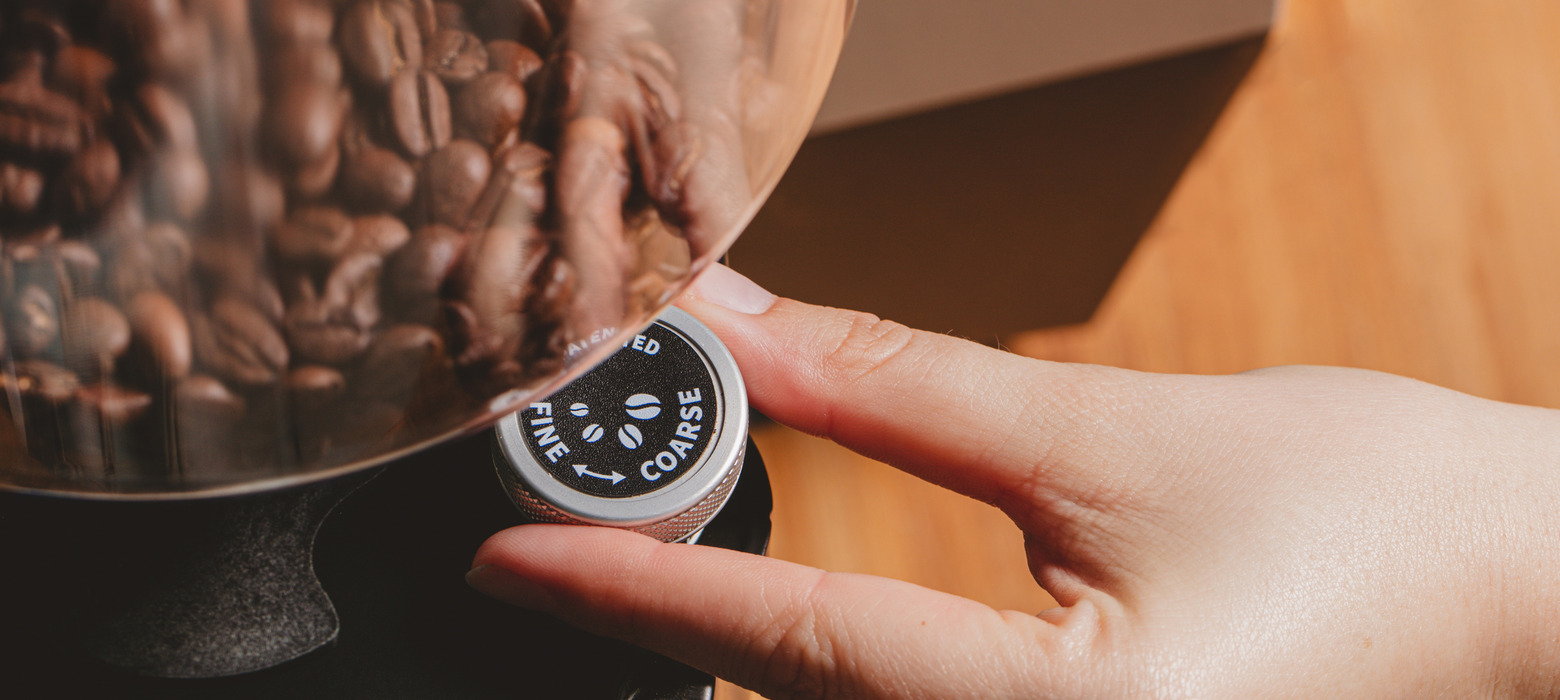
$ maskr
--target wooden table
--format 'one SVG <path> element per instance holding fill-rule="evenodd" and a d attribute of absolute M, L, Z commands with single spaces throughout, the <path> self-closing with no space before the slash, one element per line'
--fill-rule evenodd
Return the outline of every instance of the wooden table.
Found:
<path fill-rule="evenodd" d="M 1045 359 L 1106 364 L 1159 372 L 1223 373 L 1281 364 L 1345 365 L 1398 373 L 1489 398 L 1560 408 L 1560 234 L 1560 3 L 1542 0 L 1291 0 L 1266 49 L 1093 319 L 1084 325 L 1030 332 L 1008 344 L 1012 351 Z M 775 483 L 775 557 L 820 567 L 900 578 L 1004 608 L 1038 612 L 1052 603 L 1027 575 L 1018 531 L 991 507 L 935 488 L 825 442 L 778 427 L 755 431 Z M 716 696 L 731 699 L 755 696 L 727 685 Z"/>

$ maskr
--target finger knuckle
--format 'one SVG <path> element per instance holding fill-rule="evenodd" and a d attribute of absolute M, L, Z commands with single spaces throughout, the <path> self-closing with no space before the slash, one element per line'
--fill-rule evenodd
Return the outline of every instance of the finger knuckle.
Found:
<path fill-rule="evenodd" d="M 850 312 L 838 320 L 835 330 L 836 342 L 824 358 L 825 370 L 841 381 L 854 382 L 893 362 L 907 352 L 912 346 L 914 331 L 899 323 L 888 321 L 868 313 Z"/>
<path fill-rule="evenodd" d="M 828 631 L 818 604 L 818 591 L 827 586 L 828 574 L 824 574 L 809 592 L 776 616 L 767 633 L 754 640 L 766 650 L 759 655 L 762 661 L 758 669 L 758 685 L 788 698 L 822 700 L 839 697 L 838 666 L 834 642 Z"/>

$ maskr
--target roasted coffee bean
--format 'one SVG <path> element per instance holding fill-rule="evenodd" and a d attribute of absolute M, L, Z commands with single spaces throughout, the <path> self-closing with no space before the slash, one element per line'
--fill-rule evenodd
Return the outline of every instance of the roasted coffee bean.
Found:
<path fill-rule="evenodd" d="M 170 379 L 179 379 L 189 374 L 193 360 L 193 351 L 189 325 L 183 310 L 168 297 L 159 291 L 146 291 L 135 296 L 125 307 L 134 345 L 145 358 L 154 376 Z"/>
<path fill-rule="evenodd" d="M 312 0 L 269 0 L 261 3 L 263 26 L 269 39 L 275 43 L 296 45 L 323 44 L 330 40 L 334 26 L 335 19 L 331 8 L 323 2 Z"/>
<path fill-rule="evenodd" d="M 539 0 L 484 0 L 471 6 L 473 25 L 488 39 L 518 39 L 523 43 L 539 51 L 547 47 L 551 41 L 553 32 L 551 23 Z"/>
<path fill-rule="evenodd" d="M 363 253 L 347 257 L 331 271 L 322 292 L 316 293 L 312 284 L 304 281 L 301 298 L 290 304 L 284 321 L 288 339 L 297 358 L 302 361 L 330 365 L 338 365 L 355 359 L 366 349 L 371 339 L 371 328 L 379 321 L 378 282 L 383 262 L 377 255 Z"/>
<path fill-rule="evenodd" d="M 347 386 L 345 378 L 339 370 L 329 367 L 317 365 L 306 365 L 291 369 L 288 373 L 285 382 L 295 410 L 303 411 L 317 416 L 319 412 L 331 406 L 345 394 Z"/>
<path fill-rule="evenodd" d="M 431 37 L 427 47 L 424 66 L 448 84 L 457 85 L 469 82 L 487 69 L 489 58 L 482 40 L 470 32 L 455 28 L 443 28 Z"/>
<path fill-rule="evenodd" d="M 54 54 L 50 69 L 48 82 L 50 87 L 82 105 L 89 114 L 98 119 L 105 117 L 112 109 L 112 102 L 108 90 L 109 82 L 117 71 L 117 66 L 107 55 L 91 47 L 73 45 L 64 47 Z"/>
<path fill-rule="evenodd" d="M 74 290 L 89 292 L 96 287 L 98 275 L 102 267 L 102 259 L 95 249 L 89 245 L 78 240 L 64 240 L 55 244 L 52 252 L 65 275 L 64 283 Z"/>
<path fill-rule="evenodd" d="M 165 147 L 180 151 L 195 152 L 199 147 L 197 129 L 193 115 L 186 101 L 167 87 L 158 83 L 145 83 L 136 92 L 137 116 L 148 132 L 140 137 L 142 149 L 150 150 Z"/>
<path fill-rule="evenodd" d="M 444 344 L 439 334 L 430 327 L 418 324 L 399 324 L 386 329 L 374 339 L 355 374 L 354 393 L 361 398 L 391 401 L 403 401 L 442 355 Z"/>
<path fill-rule="evenodd" d="M 488 186 L 472 210 L 471 220 L 497 225 L 527 225 L 535 221 L 545 209 L 547 195 L 545 178 L 552 165 L 551 155 L 534 144 L 524 142 L 502 149 L 495 155 L 493 171 Z"/>
<path fill-rule="evenodd" d="M 367 144 L 346 156 L 340 182 L 343 194 L 353 208 L 364 211 L 399 212 L 412 201 L 416 191 L 417 175 L 413 167 L 393 151 L 371 144 Z"/>
<path fill-rule="evenodd" d="M 0 146 L 31 156 L 55 156 L 75 154 L 85 142 L 86 116 L 82 108 L 69 98 L 49 90 L 42 85 L 40 76 L 34 72 L 25 72 L 4 83 L 0 83 Z"/>
<path fill-rule="evenodd" d="M 11 163 L 0 163 L 0 216 L 8 215 L 27 216 L 35 211 L 41 199 L 45 186 L 44 176 L 38 171 Z"/>
<path fill-rule="evenodd" d="M 333 144 L 321 159 L 298 169 L 289 183 L 289 190 L 298 197 L 305 200 L 321 197 L 330 191 L 336 179 L 341 163 L 341 149 Z"/>
<path fill-rule="evenodd" d="M 432 323 L 436 317 L 439 301 L 439 291 L 461 257 L 467 238 L 451 227 L 435 224 L 418 229 L 409 242 L 388 259 L 385 270 L 384 287 L 387 298 L 387 308 L 395 309 L 401 319 L 421 323 Z"/>
<path fill-rule="evenodd" d="M 177 440 L 179 470 L 186 482 L 197 481 L 230 471 L 236 465 L 239 448 L 236 434 L 243 421 L 247 406 L 245 401 L 217 379 L 209 375 L 198 374 L 188 376 L 176 384 L 172 393 L 172 420 Z"/>
<path fill-rule="evenodd" d="M 82 387 L 76 391 L 74 399 L 85 414 L 86 421 L 77 421 L 77 425 L 96 425 L 94 418 L 102 421 L 104 427 L 118 427 L 127 424 L 144 413 L 151 406 L 152 398 L 147 393 L 105 382 L 101 382 Z M 89 445 L 91 441 L 84 441 L 75 446 L 80 447 Z"/>
<path fill-rule="evenodd" d="M 92 378 L 106 374 L 117 358 L 124 354 L 130 344 L 131 332 L 128 320 L 119 309 L 101 298 L 89 297 L 75 300 L 67 306 L 61 320 L 61 335 L 64 361 L 67 367 L 86 377 Z"/>
<path fill-rule="evenodd" d="M 407 243 L 412 238 L 405 224 L 396 217 L 384 215 L 369 215 L 353 218 L 353 233 L 354 239 L 348 247 L 351 252 L 367 252 L 382 258 L 393 253 Z"/>
<path fill-rule="evenodd" d="M 472 310 L 478 329 L 492 338 L 493 352 L 510 355 L 518 345 L 524 330 L 525 317 L 522 311 L 534 277 L 549 253 L 549 247 L 540 232 L 534 227 L 499 226 L 486 229 L 475 237 L 465 251 L 458 273 L 457 285 L 460 297 Z"/>
<path fill-rule="evenodd" d="M 173 392 L 177 412 L 182 416 L 210 416 L 232 420 L 235 424 L 242 417 L 245 407 L 245 401 L 215 377 L 202 374 L 196 374 L 186 377 L 177 383 Z"/>
<path fill-rule="evenodd" d="M 429 220 L 458 228 L 463 228 L 473 207 L 485 188 L 491 172 L 491 165 L 487 151 L 478 143 L 465 139 L 456 139 L 430 155 L 425 164 L 424 196 Z"/>
<path fill-rule="evenodd" d="M 118 152 L 111 142 L 104 140 L 97 140 L 78 153 L 59 177 L 58 184 L 61 204 L 65 210 L 76 216 L 84 216 L 94 213 L 108 203 L 120 181 L 121 164 Z"/>
<path fill-rule="evenodd" d="M 314 206 L 298 209 L 284 222 L 276 228 L 273 237 L 273 244 L 279 256 L 285 260 L 309 263 L 328 263 L 334 261 L 347 251 L 353 239 L 353 221 L 341 210 L 334 207 Z"/>
<path fill-rule="evenodd" d="M 343 78 L 343 68 L 339 53 L 330 44 L 316 43 L 302 43 L 279 48 L 268 60 L 267 77 L 271 83 L 272 93 L 287 83 L 304 82 L 331 87 L 339 86 Z"/>
<path fill-rule="evenodd" d="M 516 136 L 518 127 L 526 107 L 526 93 L 521 83 L 509 74 L 497 71 L 484 73 L 472 80 L 456 94 L 454 107 L 461 133 L 478 141 L 489 148 L 495 147 Z"/>
<path fill-rule="evenodd" d="M 37 399 L 50 404 L 61 404 L 71 399 L 80 387 L 80 381 L 75 373 L 52 363 L 41 361 L 20 361 L 15 364 L 16 385 L 20 393 L 25 397 Z"/>
<path fill-rule="evenodd" d="M 525 84 L 543 67 L 544 63 L 540 56 L 533 50 L 517 42 L 504 39 L 498 39 L 487 42 L 486 46 L 489 58 L 489 70 L 508 74 L 516 78 L 520 83 Z"/>
<path fill-rule="evenodd" d="M 158 154 L 149 172 L 151 204 L 160 210 L 164 210 L 178 220 L 187 222 L 196 220 L 204 210 L 210 193 L 210 178 L 203 159 L 193 150 L 168 150 Z"/>
<path fill-rule="evenodd" d="M 225 297 L 213 303 L 209 317 L 192 320 L 192 339 L 198 361 L 218 376 L 243 386 L 256 386 L 274 384 L 288 365 L 290 356 L 287 343 L 268 318 L 247 302 L 231 297 Z"/>
<path fill-rule="evenodd" d="M 390 84 L 388 109 L 391 123 L 399 145 L 409 156 L 421 158 L 433 150 L 444 147 L 450 141 L 452 126 L 448 95 L 440 80 L 432 72 L 407 70 L 397 74 Z"/>
<path fill-rule="evenodd" d="M 253 164 L 233 162 L 224 165 L 215 181 L 218 190 L 213 213 L 219 216 L 224 226 L 244 234 L 270 231 L 286 214 L 286 200 L 284 188 L 276 177 L 265 169 Z"/>
<path fill-rule="evenodd" d="M 54 296 L 39 285 L 28 285 L 20 290 L 6 311 L 7 336 L 13 351 L 22 358 L 36 358 L 41 356 L 52 346 L 59 336 L 60 323 L 59 308 Z"/>
<path fill-rule="evenodd" d="M 416 18 L 409 6 L 392 0 L 361 0 L 347 9 L 343 17 L 339 40 L 344 60 L 355 76 L 370 87 L 384 87 L 398 74 L 406 70 L 416 70 L 422 66 L 422 42 Z"/>
<path fill-rule="evenodd" d="M 156 77 L 180 79 L 196 68 L 197 47 L 196 26 L 187 18 L 179 0 L 119 0 L 104 4 L 103 20 L 106 31 L 124 37 L 127 56 L 137 67 Z"/>
<path fill-rule="evenodd" d="M 187 291 L 194 255 L 193 247 L 187 235 L 175 224 L 164 222 L 149 226 L 142 236 L 124 239 L 113 251 L 113 262 L 107 274 L 107 284 L 114 297 L 126 302 L 145 291 L 157 291 L 182 299 Z"/>
<path fill-rule="evenodd" d="M 436 28 L 448 28 L 469 31 L 470 27 L 463 7 L 455 2 L 443 1 L 431 3 Z"/>
<path fill-rule="evenodd" d="M 331 149 L 336 147 L 348 101 L 344 93 L 331 87 L 312 83 L 298 82 L 285 86 L 267 106 L 266 122 L 270 145 L 278 155 L 282 164 L 291 167 L 304 167 L 317 164 L 328 156 Z"/>

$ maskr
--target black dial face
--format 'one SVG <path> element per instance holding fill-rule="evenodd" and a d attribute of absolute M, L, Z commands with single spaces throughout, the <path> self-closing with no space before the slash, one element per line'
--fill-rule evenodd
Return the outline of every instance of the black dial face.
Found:
<path fill-rule="evenodd" d="M 675 483 L 697 465 L 714 442 L 722 411 L 714 379 L 701 353 L 682 334 L 657 322 L 596 368 L 542 402 L 533 403 L 520 413 L 520 428 L 532 457 L 559 481 L 580 492 L 607 498 L 626 498 L 651 493 Z"/>

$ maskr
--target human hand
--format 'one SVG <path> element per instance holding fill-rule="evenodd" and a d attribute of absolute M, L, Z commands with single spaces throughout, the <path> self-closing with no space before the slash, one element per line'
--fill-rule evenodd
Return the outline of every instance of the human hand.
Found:
<path fill-rule="evenodd" d="M 1030 569 L 1061 606 L 1036 615 L 992 609 L 972 601 L 883 578 L 823 572 L 795 564 L 711 548 L 663 544 L 622 531 L 538 524 L 497 534 L 478 551 L 468 581 L 489 595 L 655 650 L 775 698 L 858 698 L 1555 696 L 1560 685 L 1560 413 L 1491 402 L 1401 378 L 1354 369 L 1282 368 L 1221 377 L 1152 375 L 1107 368 L 1041 362 L 842 311 L 777 298 L 719 266 L 701 278 L 683 304 L 723 338 L 746 375 L 751 401 L 765 414 L 999 507 L 1024 530 Z"/>

